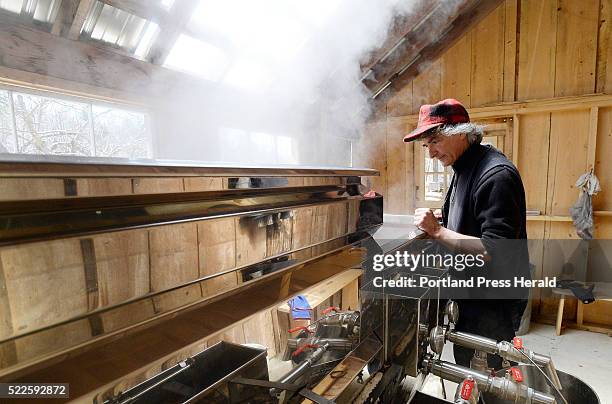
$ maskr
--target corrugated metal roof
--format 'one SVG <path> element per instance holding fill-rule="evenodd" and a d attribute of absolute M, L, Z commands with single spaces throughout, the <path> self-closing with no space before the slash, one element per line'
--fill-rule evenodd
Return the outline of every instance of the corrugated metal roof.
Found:
<path fill-rule="evenodd" d="M 38 21 L 45 23 L 52 23 L 56 17 L 62 0 L 0 0 L 0 9 L 15 13 L 25 17 L 30 17 Z"/>
<path fill-rule="evenodd" d="M 104 3 L 97 1 L 93 7 L 84 24 L 81 33 L 81 37 L 87 38 L 100 41 L 117 46 L 130 53 L 135 54 L 139 49 L 140 57 L 144 57 L 152 41 L 153 41 L 158 30 L 157 24 L 134 15 Z"/>

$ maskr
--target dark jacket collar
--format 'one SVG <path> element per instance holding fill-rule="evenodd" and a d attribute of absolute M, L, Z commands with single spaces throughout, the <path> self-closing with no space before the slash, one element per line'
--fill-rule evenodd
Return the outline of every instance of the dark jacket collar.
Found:
<path fill-rule="evenodd" d="M 484 146 L 480 144 L 471 144 L 464 152 L 455 162 L 452 166 L 453 170 L 458 173 L 468 170 L 475 166 L 481 159 L 485 152 L 488 150 L 489 146 Z"/>

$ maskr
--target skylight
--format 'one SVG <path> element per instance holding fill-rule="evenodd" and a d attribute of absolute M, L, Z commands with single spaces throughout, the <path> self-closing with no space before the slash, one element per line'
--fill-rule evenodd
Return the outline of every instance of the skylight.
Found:
<path fill-rule="evenodd" d="M 163 66 L 165 66 L 193 74 L 211 81 L 219 81 L 228 67 L 229 63 L 228 57 L 221 49 L 202 41 L 183 34 L 178 39 L 167 58 Z"/>

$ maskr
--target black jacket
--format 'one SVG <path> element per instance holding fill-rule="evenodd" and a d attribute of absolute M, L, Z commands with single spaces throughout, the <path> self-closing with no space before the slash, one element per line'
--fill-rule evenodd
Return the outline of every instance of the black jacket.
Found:
<path fill-rule="evenodd" d="M 453 164 L 454 176 L 443 207 L 443 222 L 445 227 L 458 233 L 480 238 L 491 259 L 482 269 L 463 274 L 463 276 L 478 276 L 483 275 L 489 279 L 507 280 L 514 282 L 515 277 L 530 277 L 526 227 L 526 208 L 524 188 L 518 170 L 503 154 L 491 146 L 476 144 L 469 147 Z M 523 299 L 528 295 L 528 288 L 478 288 L 472 291 L 472 298 Z"/>
<path fill-rule="evenodd" d="M 454 175 L 443 206 L 443 222 L 445 227 L 459 233 L 481 238 L 500 239 L 526 239 L 526 208 L 524 188 L 517 169 L 503 154 L 491 146 L 476 144 L 470 146 L 457 160 L 453 165 Z"/>

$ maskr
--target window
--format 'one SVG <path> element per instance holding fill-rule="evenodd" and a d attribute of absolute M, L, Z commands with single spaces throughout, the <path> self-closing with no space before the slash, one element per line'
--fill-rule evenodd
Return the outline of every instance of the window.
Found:
<path fill-rule="evenodd" d="M 59 96 L 55 97 L 44 96 L 27 92 L 0 89 L 0 153 L 8 153 L 50 155 L 89 156 L 136 158 L 147 158 L 152 157 L 150 128 L 148 127 L 147 116 L 144 112 L 124 109 L 109 105 L 101 104 Z"/>
<path fill-rule="evenodd" d="M 416 207 L 428 207 L 437 208 L 441 207 L 443 201 L 452 179 L 453 171 L 451 167 L 444 167 L 438 159 L 430 159 L 426 149 L 419 145 L 415 147 L 415 172 L 418 179 L 416 197 L 415 195 Z M 484 123 L 484 133 L 482 144 L 490 144 L 494 147 L 503 152 L 507 150 L 511 153 L 511 149 L 512 119 L 502 119 L 498 122 Z"/>

